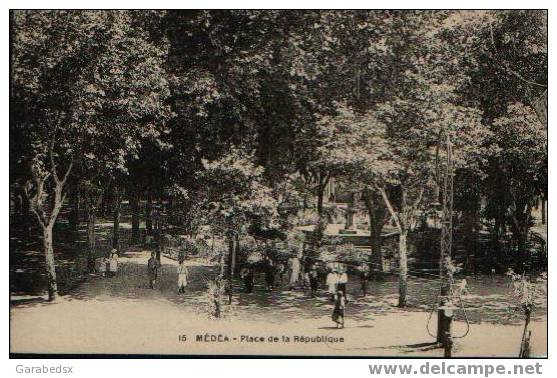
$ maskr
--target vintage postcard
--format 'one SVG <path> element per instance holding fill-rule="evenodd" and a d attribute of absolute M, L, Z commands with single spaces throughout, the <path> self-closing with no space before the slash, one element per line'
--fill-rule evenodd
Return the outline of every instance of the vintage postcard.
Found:
<path fill-rule="evenodd" d="M 285 356 L 452 357 L 547 357 L 547 197 L 548 193 L 547 82 L 548 75 L 547 10 L 387 10 L 10 10 L 10 208 L 10 356 L 42 355 Z"/>

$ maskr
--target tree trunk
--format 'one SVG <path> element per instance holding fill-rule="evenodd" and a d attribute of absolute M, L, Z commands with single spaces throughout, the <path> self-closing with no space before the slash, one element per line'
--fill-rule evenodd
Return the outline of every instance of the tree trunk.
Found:
<path fill-rule="evenodd" d="M 490 269 L 496 269 L 496 262 L 501 256 L 501 237 L 502 233 L 501 229 L 505 226 L 503 225 L 500 219 L 498 215 L 495 219 L 494 230 L 492 237 L 493 247 L 494 252 L 490 257 Z"/>
<path fill-rule="evenodd" d="M 174 200 L 172 196 L 169 196 L 166 208 L 168 216 L 168 223 L 172 224 L 176 224 L 175 220 L 174 211 Z"/>
<path fill-rule="evenodd" d="M 407 303 L 406 299 L 407 293 L 407 274 L 408 270 L 407 263 L 407 231 L 405 230 L 399 234 L 399 296 L 398 307 L 405 307 Z"/>
<path fill-rule="evenodd" d="M 68 218 L 69 226 L 70 230 L 76 232 L 78 231 L 78 227 L 80 218 L 80 193 L 78 184 L 74 183 L 71 190 L 70 195 L 70 213 Z"/>
<path fill-rule="evenodd" d="M 521 346 L 519 354 L 519 358 L 530 358 L 530 342 L 531 332 L 529 328 L 530 321 L 531 317 L 531 311 L 527 310 L 525 312 L 525 321 L 524 325 L 522 338 L 521 342 Z"/>
<path fill-rule="evenodd" d="M 137 244 L 139 242 L 140 236 L 139 228 L 140 220 L 139 194 L 135 192 L 131 195 L 130 201 L 132 216 L 132 231 L 131 240 L 133 244 Z"/>
<path fill-rule="evenodd" d="M 119 250 L 119 238 L 120 220 L 121 200 L 119 190 L 120 189 L 116 188 L 114 198 L 115 202 L 114 206 L 113 219 L 113 242 L 112 244 L 113 248 Z"/>
<path fill-rule="evenodd" d="M 42 228 L 43 229 L 43 244 L 45 255 L 47 277 L 48 293 L 48 300 L 53 301 L 57 298 L 58 292 L 56 274 L 54 257 L 53 244 L 53 228 L 54 222 Z"/>
<path fill-rule="evenodd" d="M 373 198 L 372 191 L 366 190 L 363 197 L 368 213 L 370 228 L 371 266 L 370 272 L 372 272 L 371 276 L 376 280 L 380 279 L 382 277 L 381 273 L 383 269 L 383 262 L 384 258 L 382 248 L 382 240 L 381 235 L 383 226 L 385 222 L 385 218 L 386 210 L 380 198 Z"/>
<path fill-rule="evenodd" d="M 317 212 L 320 219 L 322 216 L 323 210 L 324 194 L 324 190 L 323 188 L 319 188 L 318 190 L 317 199 Z"/>
<path fill-rule="evenodd" d="M 518 233 L 516 237 L 517 241 L 517 251 L 519 255 L 520 266 L 516 268 L 518 272 L 521 273 L 528 268 L 526 265 L 530 258 L 530 252 L 527 245 L 529 229 L 529 227 L 525 225 L 516 232 Z"/>
<path fill-rule="evenodd" d="M 152 196 L 150 192 L 147 197 L 147 202 L 145 212 L 145 216 L 146 232 L 148 235 L 152 235 L 153 231 L 152 214 Z"/>
<path fill-rule="evenodd" d="M 228 278 L 228 290 L 229 304 L 233 303 L 232 302 L 233 288 L 234 268 L 236 256 L 236 240 L 237 240 L 235 236 L 230 236 L 229 241 L 229 255 Z"/>
<path fill-rule="evenodd" d="M 88 209 L 87 220 L 87 230 L 88 252 L 88 261 L 92 261 L 95 251 L 96 242 L 95 237 L 95 227 L 96 219 L 95 210 L 92 206 Z"/>
<path fill-rule="evenodd" d="M 109 188 L 108 188 L 104 190 L 101 198 L 100 213 L 101 216 L 104 217 L 107 215 L 109 205 L 110 201 L 110 197 L 111 197 Z"/>
<path fill-rule="evenodd" d="M 541 202 L 541 220 L 543 225 L 547 224 L 546 223 L 546 201 L 545 197 L 542 197 Z"/>
<path fill-rule="evenodd" d="M 381 273 L 383 272 L 384 258 L 383 254 L 382 245 L 381 231 L 382 227 L 374 228 L 370 227 L 371 249 L 371 258 L 372 268 L 371 272 L 376 272 L 372 276 L 375 280 L 379 280 L 383 277 Z"/>
<path fill-rule="evenodd" d="M 325 190 L 329 181 L 330 177 L 330 175 L 321 173 L 319 173 L 319 181 L 317 187 L 317 210 L 319 218 L 323 217 L 322 216 L 323 210 L 324 196 Z"/>

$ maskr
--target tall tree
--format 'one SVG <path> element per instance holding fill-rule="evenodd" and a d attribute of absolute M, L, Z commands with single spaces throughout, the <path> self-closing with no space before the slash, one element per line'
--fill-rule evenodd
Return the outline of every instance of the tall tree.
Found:
<path fill-rule="evenodd" d="M 125 170 L 125 156 L 136 154 L 142 136 L 158 134 L 157 121 L 167 110 L 160 104 L 166 95 L 166 81 L 161 60 L 164 55 L 164 44 L 155 45 L 144 30 L 134 27 L 132 13 L 113 11 L 16 11 L 14 36 L 17 47 L 13 52 L 14 106 L 25 111 L 17 117 L 17 127 L 26 129 L 27 138 L 21 142 L 30 147 L 25 158 L 31 178 L 24 186 L 31 200 L 32 208 L 43 231 L 43 240 L 46 262 L 49 299 L 54 300 L 57 294 L 57 287 L 53 243 L 53 228 L 66 195 L 66 182 L 77 159 L 94 160 L 105 154 L 111 157 L 108 169 Z"/>

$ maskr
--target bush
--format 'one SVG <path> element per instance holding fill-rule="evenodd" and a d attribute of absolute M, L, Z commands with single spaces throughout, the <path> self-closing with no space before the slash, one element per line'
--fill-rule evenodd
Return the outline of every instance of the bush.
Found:
<path fill-rule="evenodd" d="M 210 319 L 214 319 L 223 318 L 227 314 L 226 307 L 224 304 L 225 298 L 225 282 L 219 275 L 215 280 L 209 281 L 207 290 L 205 293 L 205 310 L 207 314 Z"/>

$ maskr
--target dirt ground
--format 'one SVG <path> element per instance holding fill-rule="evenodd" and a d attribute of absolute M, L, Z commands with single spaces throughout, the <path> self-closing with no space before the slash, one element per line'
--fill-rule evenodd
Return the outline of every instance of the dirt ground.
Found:
<path fill-rule="evenodd" d="M 437 348 L 427 330 L 428 318 L 431 331 L 435 333 L 436 315 L 429 319 L 428 305 L 437 286 L 432 280 L 414 280 L 410 286 L 411 307 L 403 310 L 396 307 L 396 287 L 388 283 L 371 287 L 369 295 L 364 298 L 358 292 L 357 281 L 350 284 L 345 329 L 336 329 L 331 319 L 332 306 L 324 294 L 314 299 L 303 290 L 266 292 L 260 283 L 253 294 L 243 293 L 240 287 L 236 288 L 233 305 L 228 308 L 224 319 L 209 320 L 205 308 L 205 288 L 215 269 L 195 261 L 189 262 L 190 280 L 186 294 L 178 295 L 176 291 L 175 261 L 163 258 L 163 267 L 155 289 L 148 289 L 146 277 L 147 251 L 128 252 L 121 260 L 118 277 L 110 278 L 92 276 L 54 304 L 38 298 L 12 297 L 11 313 L 11 353 L 28 353 L 209 354 L 407 356 L 441 357 L 444 350 Z M 471 294 L 464 299 L 471 328 L 465 338 L 455 339 L 454 357 L 517 357 L 522 331 L 520 317 L 507 315 L 508 307 L 504 300 L 503 282 L 491 282 L 491 287 L 500 287 L 488 294 L 480 292 L 486 285 L 480 281 L 472 283 Z M 532 323 L 532 354 L 539 357 L 547 355 L 547 317 L 542 310 Z M 462 314 L 458 314 L 453 328 L 456 336 L 464 335 L 467 327 Z"/>

